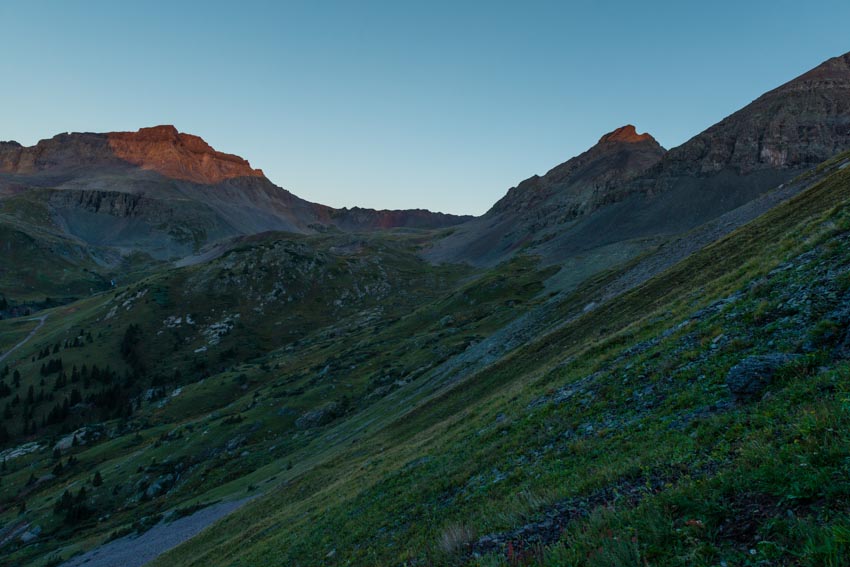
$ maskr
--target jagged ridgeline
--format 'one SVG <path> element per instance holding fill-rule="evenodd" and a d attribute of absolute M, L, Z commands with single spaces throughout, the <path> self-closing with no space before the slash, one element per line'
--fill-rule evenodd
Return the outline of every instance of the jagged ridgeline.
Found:
<path fill-rule="evenodd" d="M 6 565 L 142 565 L 223 567 L 253 565 L 850 565 L 847 463 L 850 434 L 850 54 L 827 61 L 670 151 L 629 125 L 605 135 L 592 149 L 514 187 L 482 217 L 472 219 L 419 211 L 335 210 L 303 200 L 275 186 L 241 158 L 217 152 L 200 139 L 165 126 L 129 133 L 60 135 L 30 148 L 7 142 L 0 147 L 0 553 Z"/>

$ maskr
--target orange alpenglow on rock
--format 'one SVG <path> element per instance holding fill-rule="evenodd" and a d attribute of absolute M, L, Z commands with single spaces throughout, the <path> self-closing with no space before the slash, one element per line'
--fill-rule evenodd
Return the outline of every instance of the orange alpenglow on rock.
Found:
<path fill-rule="evenodd" d="M 635 143 L 650 140 L 655 141 L 653 137 L 648 133 L 638 134 L 634 126 L 629 124 L 621 127 L 601 137 L 598 143 L 611 142 Z"/>
<path fill-rule="evenodd" d="M 178 132 L 174 126 L 164 125 L 141 129 L 137 132 L 115 132 L 107 134 L 109 147 L 116 157 L 144 169 L 152 170 L 171 178 L 184 180 L 202 184 L 214 184 L 229 179 L 241 177 L 264 177 L 262 170 L 252 168 L 248 161 L 238 156 L 216 151 L 200 137 Z"/>

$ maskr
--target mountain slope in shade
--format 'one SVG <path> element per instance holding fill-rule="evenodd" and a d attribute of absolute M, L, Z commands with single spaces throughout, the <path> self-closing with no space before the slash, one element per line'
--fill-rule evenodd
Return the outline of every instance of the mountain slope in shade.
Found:
<path fill-rule="evenodd" d="M 612 177 L 598 187 L 582 189 L 583 199 L 563 198 L 564 186 L 552 182 L 553 171 L 574 169 L 576 163 L 605 145 L 606 135 L 594 149 L 552 170 L 542 178 L 534 177 L 522 183 L 482 217 L 458 227 L 452 234 L 438 242 L 426 254 L 433 261 L 463 261 L 487 266 L 509 257 L 520 249 L 542 256 L 548 262 L 567 262 L 582 277 L 649 250 L 671 236 L 684 233 L 741 206 L 850 146 L 850 53 L 830 60 L 772 91 L 678 147 L 653 160 L 645 158 L 634 159 L 627 174 Z M 649 143 L 632 130 L 608 135 Z"/>
<path fill-rule="evenodd" d="M 357 231 L 397 228 L 439 228 L 456 224 L 470 218 L 425 211 L 379 211 L 368 209 L 336 209 L 302 199 L 275 185 L 243 158 L 217 151 L 197 136 L 180 133 L 172 126 L 159 126 L 132 132 L 62 134 L 28 148 L 14 142 L 0 143 L 0 197 L 35 191 L 48 205 L 57 230 L 90 244 L 142 251 L 163 259 L 192 255 L 205 245 L 231 237 L 269 231 L 308 233 L 330 230 Z"/>
<path fill-rule="evenodd" d="M 571 221 L 594 210 L 608 201 L 611 188 L 646 170 L 664 156 L 665 151 L 650 134 L 638 134 L 631 124 L 603 136 L 596 145 L 582 154 L 554 168 L 543 176 L 533 176 L 513 188 L 484 215 L 460 226 L 454 234 L 439 243 L 430 253 L 434 259 L 466 260 L 481 264 L 491 264 L 530 244 L 535 237 L 550 227 L 555 227 Z M 448 257 L 440 257 L 446 244 L 452 245 L 457 242 L 463 243 L 459 250 L 448 250 Z"/>
<path fill-rule="evenodd" d="M 709 174 L 732 167 L 744 174 L 766 169 L 795 169 L 812 166 L 847 148 L 850 143 L 850 53 L 828 60 L 810 71 L 763 95 L 747 106 L 671 151 L 658 173 L 686 173 Z"/>

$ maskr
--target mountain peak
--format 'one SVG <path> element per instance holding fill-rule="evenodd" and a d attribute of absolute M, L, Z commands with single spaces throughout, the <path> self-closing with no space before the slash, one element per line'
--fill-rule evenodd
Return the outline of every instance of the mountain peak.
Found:
<path fill-rule="evenodd" d="M 520 183 L 517 187 L 511 188 L 505 196 L 494 205 L 491 211 L 495 213 L 533 211 L 540 209 L 547 200 L 554 197 L 560 200 L 558 206 L 569 209 L 572 215 L 577 216 L 595 208 L 601 200 L 607 199 L 607 190 L 616 183 L 632 178 L 656 164 L 667 152 L 649 133 L 638 134 L 633 125 L 625 125 L 603 136 L 598 143 L 586 151 L 551 169 L 543 176 L 534 176 Z"/>
<path fill-rule="evenodd" d="M 656 141 L 649 133 L 638 134 L 635 127 L 631 124 L 627 124 L 608 133 L 602 136 L 599 141 L 599 144 L 610 142 L 635 143 L 646 141 Z"/>
<path fill-rule="evenodd" d="M 825 61 L 816 67 L 804 73 L 798 77 L 781 86 L 777 90 L 782 90 L 799 86 L 804 85 L 811 87 L 813 83 L 818 83 L 824 81 L 836 81 L 847 82 L 850 78 L 850 52 L 831 58 Z"/>
<path fill-rule="evenodd" d="M 174 140 L 178 139 L 180 133 L 174 125 L 157 125 L 159 126 L 145 127 L 141 128 L 135 133 L 128 132 L 128 134 L 134 134 L 138 138 L 156 140 L 166 140 L 170 139 Z"/>
<path fill-rule="evenodd" d="M 230 179 L 249 177 L 264 177 L 262 170 L 252 168 L 248 161 L 238 156 L 217 151 L 200 137 L 179 132 L 174 125 L 160 125 L 140 129 L 134 132 L 86 133 L 72 133 L 60 134 L 49 139 L 39 141 L 35 146 L 24 147 L 15 142 L 0 142 L 0 173 L 21 174 L 31 174 L 51 170 L 67 170 L 82 167 L 92 168 L 109 167 L 119 164 L 130 164 L 144 170 L 154 171 L 166 177 L 206 185 L 216 184 Z"/>
<path fill-rule="evenodd" d="M 109 146 L 117 158 L 145 169 L 150 169 L 169 177 L 205 184 L 212 184 L 236 177 L 264 177 L 262 170 L 252 168 L 248 161 L 238 156 L 217 151 L 200 137 L 179 132 L 173 125 L 160 125 L 141 129 L 136 132 L 114 132 L 107 134 Z"/>

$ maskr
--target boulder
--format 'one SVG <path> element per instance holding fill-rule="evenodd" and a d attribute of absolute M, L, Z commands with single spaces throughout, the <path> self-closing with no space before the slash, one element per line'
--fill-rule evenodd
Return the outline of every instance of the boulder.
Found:
<path fill-rule="evenodd" d="M 759 396 L 772 381 L 777 371 L 797 357 L 787 354 L 779 353 L 747 357 L 730 369 L 726 377 L 726 384 L 734 398 L 741 401 L 751 400 Z"/>
<path fill-rule="evenodd" d="M 151 499 L 166 493 L 174 485 L 175 477 L 171 474 L 167 474 L 159 477 L 145 489 L 145 496 L 147 499 Z"/>
<path fill-rule="evenodd" d="M 306 412 L 296 420 L 295 424 L 297 428 L 303 430 L 321 426 L 327 424 L 339 415 L 340 411 L 339 404 L 333 402 L 321 408 Z"/>
<path fill-rule="evenodd" d="M 40 534 L 42 530 L 40 526 L 36 526 L 30 529 L 29 529 L 22 534 L 19 539 L 23 543 L 28 543 L 36 539 Z"/>

